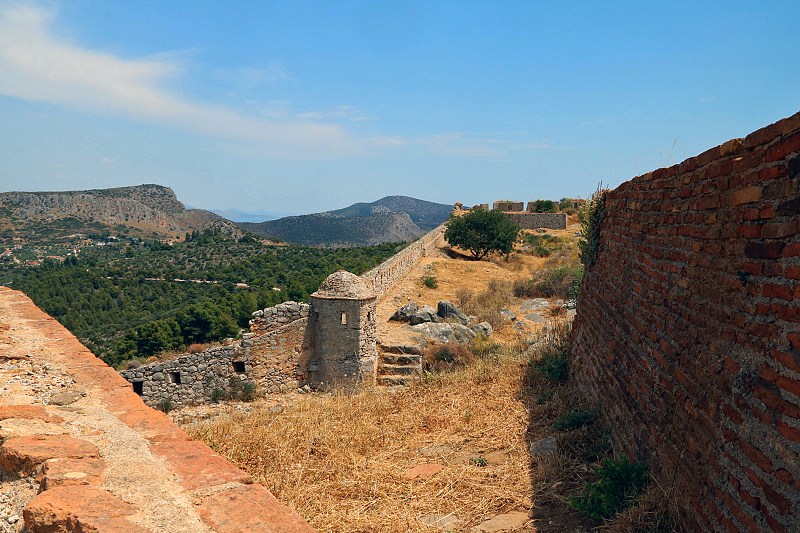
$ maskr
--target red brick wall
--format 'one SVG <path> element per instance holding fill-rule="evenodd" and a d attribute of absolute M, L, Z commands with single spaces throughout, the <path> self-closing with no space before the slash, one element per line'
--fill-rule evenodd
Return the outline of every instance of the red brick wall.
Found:
<path fill-rule="evenodd" d="M 739 139 L 735 139 L 676 165 L 634 178 L 608 194 L 597 263 L 585 273 L 571 345 L 579 383 L 601 405 L 602 419 L 610 427 L 615 452 L 648 460 L 651 471 L 663 486 L 675 485 L 692 527 L 699 531 L 800 531 L 800 249 L 799 220 L 800 120 L 800 113 Z"/>

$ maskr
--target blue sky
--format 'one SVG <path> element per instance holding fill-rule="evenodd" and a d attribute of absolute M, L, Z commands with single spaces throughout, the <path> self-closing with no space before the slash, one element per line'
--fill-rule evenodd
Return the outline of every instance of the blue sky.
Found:
<path fill-rule="evenodd" d="M 134 1 L 0 2 L 0 190 L 70 190 L 156 183 L 172 187 L 183 202 L 195 207 L 263 213 L 309 213 L 399 194 L 445 203 L 589 196 L 600 181 L 613 186 L 646 171 L 671 164 L 800 111 L 800 2 L 671 2 L 409 1 Z"/>

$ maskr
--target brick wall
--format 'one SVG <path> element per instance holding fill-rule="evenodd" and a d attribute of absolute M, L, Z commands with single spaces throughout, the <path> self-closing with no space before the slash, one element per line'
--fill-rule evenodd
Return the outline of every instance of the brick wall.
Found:
<path fill-rule="evenodd" d="M 800 113 L 670 167 L 637 177 L 608 193 L 597 262 L 585 275 L 571 342 L 578 381 L 601 407 L 603 421 L 610 427 L 615 453 L 646 459 L 662 486 L 674 485 L 695 531 L 797 531 L 800 509 L 800 241 L 798 234 L 800 150 Z"/>

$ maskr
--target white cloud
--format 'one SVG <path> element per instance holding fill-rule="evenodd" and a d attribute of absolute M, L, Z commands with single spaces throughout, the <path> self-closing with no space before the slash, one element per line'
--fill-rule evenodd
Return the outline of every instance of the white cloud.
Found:
<path fill-rule="evenodd" d="M 249 67 L 226 69 L 216 69 L 213 74 L 219 79 L 231 85 L 235 90 L 240 91 L 263 87 L 285 82 L 296 83 L 292 75 L 284 66 L 277 62 L 272 62 L 263 68 Z"/>
<path fill-rule="evenodd" d="M 356 122 L 376 119 L 376 117 L 362 112 L 353 106 L 343 105 L 324 111 L 305 112 L 294 115 L 298 118 L 321 120 L 341 119 Z"/>
<path fill-rule="evenodd" d="M 60 104 L 91 111 L 117 114 L 141 121 L 161 124 L 206 135 L 263 142 L 285 155 L 286 149 L 302 151 L 307 154 L 309 149 L 319 152 L 350 152 L 358 149 L 358 143 L 342 126 L 313 122 L 307 120 L 277 121 L 245 116 L 227 107 L 205 103 L 197 103 L 160 87 L 162 79 L 180 74 L 179 65 L 166 54 L 146 59 L 129 60 L 90 50 L 56 38 L 49 29 L 56 12 L 32 6 L 0 4 L 0 93 L 22 99 Z M 252 71 L 248 73 L 253 83 L 270 76 L 283 75 L 276 66 L 271 73 Z"/>
<path fill-rule="evenodd" d="M 103 158 L 102 157 L 101 162 L 106 164 L 115 162 L 115 160 L 111 158 Z"/>

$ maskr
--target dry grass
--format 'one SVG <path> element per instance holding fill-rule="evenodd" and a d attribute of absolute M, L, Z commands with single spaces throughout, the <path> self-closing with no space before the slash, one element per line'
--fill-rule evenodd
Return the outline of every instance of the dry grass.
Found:
<path fill-rule="evenodd" d="M 525 435 L 529 417 L 520 393 L 525 372 L 524 356 L 518 352 L 489 355 L 458 372 L 427 376 L 422 382 L 397 393 L 367 389 L 351 396 L 343 394 L 314 395 L 278 414 L 262 408 L 247 415 L 237 414 L 187 431 L 253 474 L 256 479 L 323 532 L 398 532 L 430 531 L 419 519 L 422 515 L 454 513 L 473 525 L 485 517 L 510 510 L 530 507 L 530 483 Z M 402 473 L 417 464 L 438 463 L 446 467 L 429 479 L 406 480 Z M 490 456 L 493 451 L 507 459 L 481 468 L 468 459 Z M 435 446 L 446 446 L 441 455 L 424 457 L 419 450 Z"/>

